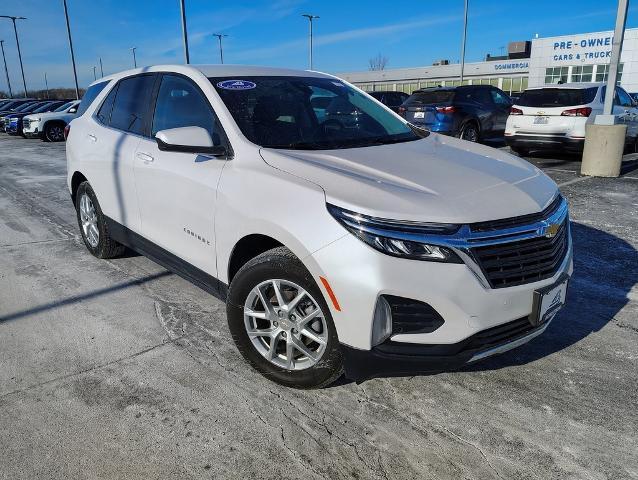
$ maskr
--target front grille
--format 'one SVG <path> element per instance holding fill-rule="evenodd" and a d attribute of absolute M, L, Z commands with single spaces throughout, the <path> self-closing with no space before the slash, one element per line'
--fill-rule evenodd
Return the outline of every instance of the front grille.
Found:
<path fill-rule="evenodd" d="M 28 119 L 23 119 L 23 128 L 28 128 L 30 125 L 30 120 Z"/>
<path fill-rule="evenodd" d="M 522 226 L 538 222 L 547 218 L 553 214 L 561 204 L 562 196 L 558 195 L 543 211 L 536 213 L 514 217 L 490 221 L 478 222 L 469 225 L 472 232 L 485 232 Z"/>
<path fill-rule="evenodd" d="M 560 266 L 568 250 L 568 219 L 565 218 L 554 238 L 540 237 L 480 247 L 472 248 L 472 253 L 492 288 L 501 288 L 535 282 L 552 277 Z"/>
<path fill-rule="evenodd" d="M 532 325 L 527 317 L 523 317 L 516 320 L 484 330 L 477 333 L 467 339 L 463 347 L 462 351 L 484 350 L 511 342 L 529 333 L 538 328 Z"/>

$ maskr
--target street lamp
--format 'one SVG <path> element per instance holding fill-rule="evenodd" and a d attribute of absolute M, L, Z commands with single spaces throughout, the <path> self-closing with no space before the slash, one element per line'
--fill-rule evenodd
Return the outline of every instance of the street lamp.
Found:
<path fill-rule="evenodd" d="M 187 30 L 186 15 L 185 4 L 184 0 L 180 0 L 181 19 L 183 35 L 183 42 L 185 59 L 185 63 L 188 64 L 190 63 Z"/>
<path fill-rule="evenodd" d="M 63 4 L 66 22 L 67 31 L 70 51 L 74 78 L 76 94 L 76 99 L 80 100 L 79 99 L 79 87 L 78 83 L 76 67 L 74 53 L 72 41 L 70 26 L 68 11 L 66 0 L 63 0 Z"/>
<path fill-rule="evenodd" d="M 313 19 L 319 19 L 320 17 L 315 15 L 307 14 L 301 14 L 309 20 L 309 67 L 311 71 L 313 68 Z"/>
<path fill-rule="evenodd" d="M 47 73 L 45 72 L 44 71 L 44 76 L 46 92 L 46 97 L 48 100 L 50 96 L 49 91 L 48 81 L 47 77 Z"/>
<path fill-rule="evenodd" d="M 468 8 L 468 0 L 464 0 L 464 21 L 462 41 L 461 56 L 461 62 L 460 81 L 461 85 L 463 84 L 464 76 L 465 53 L 466 43 L 467 26 Z"/>
<path fill-rule="evenodd" d="M 222 64 L 224 63 L 223 56 L 222 38 L 225 37 L 229 36 L 225 34 L 213 34 L 213 36 L 217 37 L 219 41 L 220 57 L 220 63 Z"/>
<path fill-rule="evenodd" d="M 26 81 L 25 80 L 23 65 L 17 30 L 16 24 L 16 20 L 26 20 L 26 17 L 18 17 L 12 16 L 0 15 L 0 18 L 6 18 L 12 20 L 18 53 L 21 70 L 22 77 L 24 90 L 25 98 L 28 96 L 27 93 Z"/>
<path fill-rule="evenodd" d="M 136 51 L 137 47 L 131 47 L 130 49 L 132 52 L 134 64 L 134 68 L 137 68 L 136 57 Z"/>
<path fill-rule="evenodd" d="M 97 67 L 95 66 L 91 67 L 93 68 L 94 81 L 98 80 L 97 79 L 96 71 Z"/>
<path fill-rule="evenodd" d="M 10 81 L 10 77 L 9 77 L 4 48 L 4 40 L 0 40 L 0 47 L 2 51 L 3 61 L 4 61 L 4 65 L 9 92 L 10 99 L 11 98 L 13 98 L 11 86 Z"/>

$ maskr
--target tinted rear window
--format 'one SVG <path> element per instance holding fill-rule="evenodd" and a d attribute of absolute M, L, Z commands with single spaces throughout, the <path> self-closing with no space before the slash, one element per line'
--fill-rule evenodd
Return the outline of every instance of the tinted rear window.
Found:
<path fill-rule="evenodd" d="M 435 104 L 450 103 L 454 100 L 455 92 L 452 90 L 440 90 L 436 91 L 432 91 L 422 92 L 415 93 L 408 98 L 405 103 L 408 104 Z"/>
<path fill-rule="evenodd" d="M 561 107 L 581 105 L 591 103 L 594 99 L 597 93 L 598 87 L 592 87 L 584 89 L 548 88 L 530 90 L 526 90 L 517 101 L 517 105 L 533 107 Z"/>
<path fill-rule="evenodd" d="M 81 102 L 78 108 L 77 115 L 78 117 L 84 114 L 84 113 L 99 94 L 106 86 L 110 81 L 106 81 L 91 86 L 88 88 L 81 100 Z"/>
<path fill-rule="evenodd" d="M 120 81 L 111 113 L 110 124 L 111 127 L 136 134 L 143 134 L 148 112 L 148 104 L 155 79 L 155 75 L 144 75 L 127 78 Z"/>

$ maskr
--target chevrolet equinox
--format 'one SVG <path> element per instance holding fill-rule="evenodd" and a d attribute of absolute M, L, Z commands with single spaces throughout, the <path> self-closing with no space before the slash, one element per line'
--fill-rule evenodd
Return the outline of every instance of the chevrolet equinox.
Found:
<path fill-rule="evenodd" d="M 66 128 L 68 184 L 84 244 L 97 258 L 113 258 L 130 247 L 226 301 L 228 326 L 239 351 L 254 368 L 276 382 L 301 389 L 326 386 L 342 374 L 356 380 L 385 375 L 452 370 L 520 345 L 543 333 L 564 302 L 572 267 L 572 248 L 567 204 L 554 182 L 534 166 L 505 152 L 416 128 L 375 99 L 337 77 L 315 72 L 257 67 L 251 66 L 151 66 L 110 76 L 91 84 L 74 119 Z"/>

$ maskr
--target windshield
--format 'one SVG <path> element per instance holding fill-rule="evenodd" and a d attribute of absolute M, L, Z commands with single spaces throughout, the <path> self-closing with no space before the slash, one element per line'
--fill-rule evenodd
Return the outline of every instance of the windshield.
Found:
<path fill-rule="evenodd" d="M 372 100 L 366 95 L 336 79 L 328 78 L 285 76 L 252 76 L 254 77 L 209 78 L 244 135 L 252 142 L 263 147 L 290 149 L 320 150 L 359 147 L 417 140 L 424 135 L 417 133 L 399 118 Z"/>
<path fill-rule="evenodd" d="M 72 106 L 74 102 L 73 101 L 69 101 L 69 102 L 63 104 L 54 110 L 52 111 L 55 112 L 60 112 L 64 111 Z"/>
<path fill-rule="evenodd" d="M 50 111 L 52 104 L 48 103 L 46 103 L 35 109 L 34 109 L 32 113 L 40 113 Z"/>
<path fill-rule="evenodd" d="M 25 111 L 32 107 L 34 104 L 35 106 L 35 102 L 28 102 L 15 107 L 14 110 L 16 112 L 20 112 Z"/>
<path fill-rule="evenodd" d="M 452 102 L 454 98 L 455 92 L 454 90 L 434 90 L 432 91 L 426 91 L 414 93 L 405 102 L 406 105 L 415 104 L 447 104 Z"/>
<path fill-rule="evenodd" d="M 536 107 L 562 107 L 584 105 L 592 102 L 597 94 L 598 87 L 592 87 L 588 88 L 575 89 L 561 88 L 548 88 L 527 90 L 521 95 L 516 104 L 521 106 Z"/>

